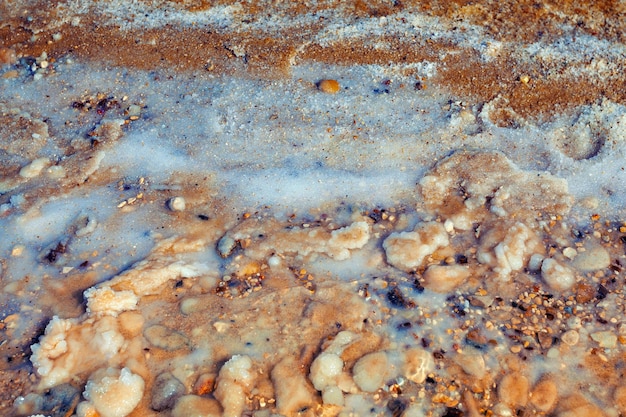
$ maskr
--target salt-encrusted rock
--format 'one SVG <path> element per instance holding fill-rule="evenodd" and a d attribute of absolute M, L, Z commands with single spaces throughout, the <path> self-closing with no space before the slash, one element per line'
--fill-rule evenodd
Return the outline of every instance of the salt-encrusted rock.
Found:
<path fill-rule="evenodd" d="M 586 249 L 586 251 L 578 253 L 573 263 L 574 267 L 584 272 L 593 271 L 609 267 L 611 262 L 609 253 L 606 249 L 600 246 L 594 246 Z"/>
<path fill-rule="evenodd" d="M 368 354 L 359 359 L 355 364 L 352 371 L 354 381 L 361 390 L 367 392 L 374 392 L 382 387 L 387 377 L 388 371 L 391 366 L 386 352 L 381 351 Z"/>
<path fill-rule="evenodd" d="M 136 309 L 137 304 L 139 300 L 137 296 L 131 291 L 113 291 L 109 286 L 104 286 L 99 288 L 95 287 L 91 287 L 84 292 L 84 297 L 87 301 L 87 312 L 91 314 L 100 315 L 105 314 L 115 316 L 122 312 Z"/>
<path fill-rule="evenodd" d="M 33 178 L 39 176 L 42 170 L 48 166 L 50 162 L 48 158 L 39 158 L 32 161 L 27 165 L 21 168 L 19 175 L 24 178 Z"/>
<path fill-rule="evenodd" d="M 172 417 L 222 417 L 222 410 L 218 402 L 212 399 L 194 395 L 186 395 L 179 398 L 172 412 Z"/>
<path fill-rule="evenodd" d="M 556 383 L 550 378 L 542 380 L 536 384 L 531 393 L 530 398 L 531 404 L 538 410 L 545 413 L 551 412 L 554 408 L 558 400 L 558 391 Z"/>
<path fill-rule="evenodd" d="M 500 278 L 504 280 L 508 280 L 512 272 L 521 270 L 527 263 L 532 254 L 541 250 L 540 240 L 535 232 L 523 223 L 518 222 L 510 227 L 503 224 L 488 231 L 481 239 L 481 245 L 477 254 L 478 261 L 483 264 L 491 265 Z"/>
<path fill-rule="evenodd" d="M 220 403 L 223 409 L 223 417 L 240 417 L 246 405 L 246 398 L 253 386 L 256 379 L 252 371 L 252 362 L 249 356 L 243 355 L 234 355 L 231 359 L 224 364 L 220 370 L 216 383 L 216 388 L 214 392 L 214 396 Z"/>
<path fill-rule="evenodd" d="M 442 293 L 446 293 L 451 291 L 463 283 L 470 275 L 470 269 L 461 265 L 430 265 L 423 275 L 424 281 L 424 287 L 436 292 Z"/>
<path fill-rule="evenodd" d="M 541 276 L 545 283 L 552 289 L 558 291 L 565 291 L 571 288 L 575 283 L 575 277 L 573 272 L 571 269 L 552 258 L 547 258 L 542 262 L 541 271 Z"/>
<path fill-rule="evenodd" d="M 337 354 L 325 352 L 323 352 L 317 356 L 311 365 L 310 369 L 309 378 L 313 384 L 316 390 L 320 391 L 328 386 L 333 386 L 337 385 L 337 380 L 342 373 L 344 362 Z"/>
<path fill-rule="evenodd" d="M 107 368 L 96 372 L 90 378 L 85 387 L 84 396 L 89 402 L 91 402 L 101 417 L 124 417 L 130 414 L 134 410 L 141 400 L 143 393 L 145 384 L 143 379 L 139 375 L 132 373 L 127 367 L 120 370 L 112 368 Z"/>
<path fill-rule="evenodd" d="M 429 222 L 418 225 L 412 232 L 391 233 L 383 243 L 383 247 L 385 251 L 388 263 L 402 270 L 410 270 L 419 267 L 427 256 L 433 254 L 436 250 L 449 244 L 448 235 L 443 225 L 437 222 Z"/>
<path fill-rule="evenodd" d="M 310 407 L 316 403 L 316 394 L 296 360 L 290 357 L 285 357 L 271 370 L 271 378 L 274 388 L 274 393 L 276 400 L 276 405 L 278 412 L 284 415 L 294 415 L 301 409 Z"/>
<path fill-rule="evenodd" d="M 498 394 L 500 401 L 509 405 L 515 408 L 527 406 L 529 392 L 529 382 L 526 377 L 516 372 L 505 374 L 498 384 Z"/>
<path fill-rule="evenodd" d="M 404 360 L 402 366 L 402 374 L 408 379 L 418 384 L 424 382 L 428 374 L 434 370 L 435 365 L 431 354 L 423 349 L 417 348 L 410 348 L 404 354 Z"/>
<path fill-rule="evenodd" d="M 114 363 L 118 355 L 124 346 L 125 338 L 119 333 L 117 320 L 111 316 L 104 316 L 95 321 L 91 319 L 79 324 L 77 320 L 67 319 L 60 319 L 55 316 L 48 324 L 44 334 L 37 343 L 31 347 L 32 353 L 31 360 L 41 377 L 40 388 L 46 389 L 71 380 L 75 375 L 86 372 L 90 372 L 107 363 Z"/>

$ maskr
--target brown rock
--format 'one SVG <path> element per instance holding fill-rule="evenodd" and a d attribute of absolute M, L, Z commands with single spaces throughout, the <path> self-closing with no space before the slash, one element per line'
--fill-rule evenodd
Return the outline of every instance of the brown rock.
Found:
<path fill-rule="evenodd" d="M 576 299 L 577 303 L 586 303 L 594 299 L 596 292 L 594 287 L 589 284 L 585 282 L 580 282 L 575 285 Z"/>
<path fill-rule="evenodd" d="M 530 400 L 537 410 L 544 412 L 549 412 L 553 410 L 558 400 L 558 390 L 555 382 L 551 379 L 545 379 L 536 384 L 536 385 L 532 391 Z"/>
<path fill-rule="evenodd" d="M 498 394 L 501 401 L 513 407 L 524 407 L 528 403 L 529 389 L 529 382 L 527 378 L 519 373 L 515 372 L 505 375 L 498 384 Z"/>

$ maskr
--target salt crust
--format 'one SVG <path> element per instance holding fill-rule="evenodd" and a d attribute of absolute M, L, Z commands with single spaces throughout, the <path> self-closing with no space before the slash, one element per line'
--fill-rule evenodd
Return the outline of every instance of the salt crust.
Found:
<path fill-rule="evenodd" d="M 41 377 L 40 388 L 47 388 L 66 382 L 74 375 L 95 370 L 105 364 L 116 365 L 123 360 L 123 352 L 128 343 L 120 332 L 116 318 L 121 312 L 134 310 L 140 297 L 158 293 L 158 288 L 169 280 L 198 275 L 207 268 L 199 264 L 189 264 L 177 258 L 177 253 L 198 251 L 205 247 L 204 241 L 172 238 L 162 241 L 157 245 L 148 259 L 138 263 L 130 270 L 116 277 L 99 287 L 94 287 L 84 291 L 87 302 L 87 312 L 81 319 L 61 319 L 55 316 L 50 322 L 39 342 L 33 345 L 31 360 Z"/>
<path fill-rule="evenodd" d="M 32 353 L 31 360 L 41 377 L 40 385 L 42 389 L 49 388 L 68 381 L 75 375 L 92 371 L 108 363 L 113 364 L 119 361 L 118 354 L 126 347 L 126 341 L 119 331 L 116 319 L 110 316 L 106 316 L 99 319 L 89 318 L 81 322 L 76 319 L 61 319 L 55 316 L 46 327 L 45 333 L 36 344 L 31 347 Z"/>
<path fill-rule="evenodd" d="M 370 239 L 371 227 L 366 221 L 357 221 L 345 227 L 330 231 L 323 227 L 297 227 L 287 230 L 276 230 L 270 235 L 259 241 L 252 239 L 254 235 L 258 235 L 259 227 L 258 221 L 254 220 L 243 222 L 224 236 L 217 245 L 222 256 L 229 256 L 236 242 L 252 240 L 246 247 L 246 255 L 254 259 L 266 259 L 270 253 L 285 254 L 296 254 L 301 257 L 319 254 L 324 254 L 336 260 L 345 260 L 349 258 L 352 250 L 359 249 L 365 246 Z M 271 220 L 269 225 L 264 227 L 271 227 Z"/>
<path fill-rule="evenodd" d="M 567 182 L 544 172 L 522 171 L 518 169 L 500 152 L 458 151 L 439 162 L 431 172 L 420 180 L 419 185 L 427 209 L 444 219 L 451 219 L 458 230 L 468 230 L 476 223 L 481 223 L 489 214 L 501 217 L 514 212 L 517 217 L 534 217 L 537 212 L 556 214 L 565 214 L 570 210 L 573 200 L 568 191 Z"/>
<path fill-rule="evenodd" d="M 427 222 L 429 223 L 420 224 L 411 232 L 391 233 L 383 243 L 388 263 L 400 269 L 409 270 L 419 267 L 427 256 L 433 254 L 436 250 L 449 244 L 448 236 L 443 225 L 436 222 Z"/>

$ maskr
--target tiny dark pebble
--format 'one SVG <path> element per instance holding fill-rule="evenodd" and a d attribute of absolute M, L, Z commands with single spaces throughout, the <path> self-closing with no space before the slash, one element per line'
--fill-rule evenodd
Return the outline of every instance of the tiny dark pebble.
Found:
<path fill-rule="evenodd" d="M 199 214 L 197 217 L 201 220 L 206 221 L 210 220 L 209 219 L 209 216 L 203 214 Z"/>
<path fill-rule="evenodd" d="M 51 389 L 43 394 L 44 400 L 41 410 L 42 414 L 48 415 L 52 417 L 64 417 L 73 415 L 80 398 L 80 390 L 69 384 L 62 384 Z"/>
<path fill-rule="evenodd" d="M 397 399 L 392 399 L 388 402 L 387 407 L 393 417 L 399 417 L 403 414 L 407 407 L 407 402 L 405 399 L 399 398 L 395 398 Z"/>
<path fill-rule="evenodd" d="M 459 409 L 451 407 L 447 407 L 446 410 L 445 415 L 444 413 L 443 417 L 463 417 L 464 415 L 463 411 L 459 410 Z"/>
<path fill-rule="evenodd" d="M 604 285 L 600 284 L 598 287 L 597 294 L 597 298 L 600 300 L 606 298 L 606 297 L 609 293 L 609 291 Z"/>
<path fill-rule="evenodd" d="M 157 376 L 154 382 L 151 393 L 152 394 L 151 405 L 152 409 L 156 411 L 161 411 L 171 409 L 174 405 L 177 399 L 185 393 L 185 386 L 168 371 Z"/>

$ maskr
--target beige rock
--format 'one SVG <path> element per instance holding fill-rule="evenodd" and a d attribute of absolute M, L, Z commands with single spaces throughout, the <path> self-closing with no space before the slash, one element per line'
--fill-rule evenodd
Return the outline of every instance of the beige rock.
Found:
<path fill-rule="evenodd" d="M 457 355 L 454 359 L 457 364 L 460 365 L 464 372 L 468 374 L 476 377 L 480 379 L 485 376 L 486 368 L 485 362 L 483 357 L 480 353 L 471 351 Z"/>
<path fill-rule="evenodd" d="M 424 272 L 424 287 L 436 292 L 442 293 L 446 293 L 451 291 L 463 283 L 470 275 L 470 269 L 461 265 L 432 265 Z"/>
<path fill-rule="evenodd" d="M 294 415 L 301 409 L 310 407 L 316 403 L 316 392 L 306 378 L 304 371 L 294 358 L 290 357 L 285 357 L 271 370 L 271 379 L 273 383 L 276 401 L 276 405 L 278 412 L 284 415 Z"/>
<path fill-rule="evenodd" d="M 560 400 L 558 406 L 560 412 L 556 415 L 559 417 L 605 417 L 606 415 L 600 408 L 593 404 L 581 394 L 575 394 L 571 396 Z"/>
<path fill-rule="evenodd" d="M 353 378 L 355 383 L 362 391 L 369 392 L 374 392 L 382 387 L 387 377 L 388 370 L 390 367 L 390 363 L 386 352 L 382 351 L 368 354 L 357 361 L 353 368 Z"/>
<path fill-rule="evenodd" d="M 513 407 L 524 407 L 528 403 L 529 389 L 529 382 L 527 378 L 518 372 L 514 372 L 506 375 L 502 378 L 498 384 L 498 394 L 501 401 Z"/>
<path fill-rule="evenodd" d="M 209 398 L 192 395 L 185 395 L 178 399 L 174 408 L 172 411 L 172 417 L 221 417 L 222 411 L 218 402 Z"/>
<path fill-rule="evenodd" d="M 435 364 L 431 354 L 423 349 L 417 348 L 411 348 L 406 351 L 404 355 L 404 361 L 402 369 L 404 377 L 418 384 L 424 382 L 428 373 L 433 372 Z"/>
<path fill-rule="evenodd" d="M 615 333 L 611 331 L 602 331 L 600 332 L 595 332 L 590 335 L 592 339 L 598 343 L 601 348 L 607 348 L 611 349 L 616 347 L 617 343 L 617 337 Z"/>
<path fill-rule="evenodd" d="M 549 412 L 553 410 L 558 400 L 558 391 L 556 383 L 551 379 L 543 379 L 535 385 L 531 393 L 530 400 L 531 404 L 538 410 L 542 412 Z"/>

